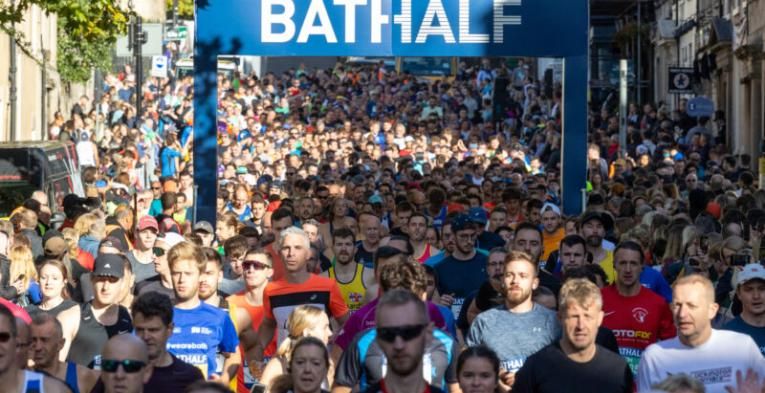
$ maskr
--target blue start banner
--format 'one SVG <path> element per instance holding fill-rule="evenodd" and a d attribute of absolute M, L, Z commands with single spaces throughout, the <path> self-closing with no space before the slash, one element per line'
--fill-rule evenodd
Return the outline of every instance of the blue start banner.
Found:
<path fill-rule="evenodd" d="M 497 56 L 558 57 L 564 60 L 563 80 L 562 205 L 565 215 L 577 215 L 583 210 L 586 178 L 589 0 L 196 0 L 195 64 L 194 119 L 194 175 L 197 188 L 195 219 L 216 222 L 217 166 L 216 119 L 217 95 L 217 56 L 222 55 L 292 56 L 387 56 L 480 57 Z"/>
<path fill-rule="evenodd" d="M 460 56 L 544 56 L 563 57 L 587 51 L 588 20 L 586 0 L 226 0 L 225 8 L 237 11 L 223 17 L 217 8 L 210 5 L 221 0 L 204 2 L 208 6 L 198 6 L 197 21 L 204 28 L 204 36 L 218 38 L 224 49 L 227 44 L 240 47 L 241 52 L 257 51 L 260 55 L 277 55 L 398 56 L 436 56 L 453 55 L 457 49 Z"/>

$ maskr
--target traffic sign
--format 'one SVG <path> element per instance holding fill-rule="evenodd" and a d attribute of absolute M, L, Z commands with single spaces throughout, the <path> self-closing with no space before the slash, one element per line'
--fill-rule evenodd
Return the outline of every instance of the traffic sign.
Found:
<path fill-rule="evenodd" d="M 703 97 L 696 97 L 688 101 L 687 107 L 687 111 L 688 115 L 695 117 L 711 117 L 714 113 L 715 109 L 714 104 L 709 98 L 701 96 Z"/>
<path fill-rule="evenodd" d="M 669 94 L 688 94 L 693 93 L 692 84 L 692 80 L 694 73 L 694 69 L 687 67 L 669 67 Z"/>
<path fill-rule="evenodd" d="M 167 78 L 167 57 L 163 55 L 156 55 L 152 57 L 152 62 L 151 73 L 150 73 L 152 77 Z"/>
<path fill-rule="evenodd" d="M 177 26 L 176 28 L 170 29 L 165 32 L 165 36 L 166 40 L 171 41 L 181 41 L 187 39 L 188 34 L 188 30 L 186 26 Z"/>

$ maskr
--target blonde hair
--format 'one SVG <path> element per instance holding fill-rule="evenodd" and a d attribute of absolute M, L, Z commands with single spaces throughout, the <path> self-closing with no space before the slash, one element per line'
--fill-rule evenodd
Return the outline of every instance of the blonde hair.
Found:
<path fill-rule="evenodd" d="M 200 273 L 204 271 L 206 266 L 207 260 L 204 255 L 202 248 L 191 242 L 184 241 L 177 244 L 168 251 L 167 258 L 169 268 L 172 270 L 175 264 L 182 260 L 190 260 L 194 261 Z"/>
<path fill-rule="evenodd" d="M 31 249 L 24 245 L 15 245 L 10 250 L 8 256 L 10 260 L 9 282 L 13 283 L 21 278 L 23 283 L 23 288 L 28 288 L 29 284 L 32 279 L 37 280 L 37 272 L 34 264 L 33 255 Z"/>
<path fill-rule="evenodd" d="M 582 306 L 587 307 L 593 303 L 597 305 L 599 309 L 602 308 L 602 298 L 600 289 L 592 282 L 587 279 L 578 278 L 580 279 L 571 279 L 567 280 L 561 289 L 559 295 L 559 311 L 566 311 L 569 303 L 574 302 Z"/>
<path fill-rule="evenodd" d="M 65 239 L 68 249 L 68 253 L 72 258 L 76 258 L 78 254 L 79 247 L 78 246 L 79 236 L 77 232 L 74 228 L 66 228 L 61 231 L 64 239 Z"/>
<path fill-rule="evenodd" d="M 294 346 L 303 335 L 305 330 L 313 327 L 318 323 L 318 319 L 326 312 L 321 308 L 310 305 L 302 305 L 297 307 L 292 311 L 287 320 L 286 325 L 288 336 L 280 345 L 277 351 L 277 356 L 288 357 Z"/>
<path fill-rule="evenodd" d="M 86 213 L 79 217 L 74 224 L 74 228 L 79 237 L 90 235 L 100 240 L 105 236 L 105 222 L 100 216 L 94 213 Z"/>
<path fill-rule="evenodd" d="M 687 285 L 692 285 L 697 284 L 702 286 L 704 290 L 704 294 L 706 299 L 711 303 L 715 303 L 715 291 L 714 287 L 712 283 L 708 278 L 703 276 L 699 274 L 690 274 L 677 279 L 672 286 L 673 290 L 680 286 Z"/>

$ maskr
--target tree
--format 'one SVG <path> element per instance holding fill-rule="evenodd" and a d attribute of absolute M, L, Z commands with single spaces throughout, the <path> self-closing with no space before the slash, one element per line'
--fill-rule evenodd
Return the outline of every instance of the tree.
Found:
<path fill-rule="evenodd" d="M 57 64 L 63 80 L 69 82 L 77 82 L 86 81 L 94 67 L 105 70 L 111 67 L 111 48 L 116 41 L 117 37 L 126 31 L 129 17 L 127 11 L 122 9 L 112 0 L 16 0 L 12 2 L 5 1 L 0 6 L 0 28 L 15 38 L 24 51 L 34 58 L 22 34 L 14 28 L 14 24 L 21 22 L 25 11 L 33 5 L 38 5 L 45 13 L 55 13 L 58 18 L 58 49 L 60 53 Z"/>
<path fill-rule="evenodd" d="M 194 0 L 178 0 L 178 12 L 179 18 L 184 19 L 192 20 L 194 16 Z M 166 0 L 167 10 L 171 11 L 173 6 L 174 0 Z"/>

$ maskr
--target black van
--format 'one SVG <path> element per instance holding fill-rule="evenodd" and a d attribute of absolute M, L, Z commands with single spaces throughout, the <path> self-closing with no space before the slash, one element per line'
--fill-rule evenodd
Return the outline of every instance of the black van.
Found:
<path fill-rule="evenodd" d="M 61 204 L 64 196 L 71 193 L 84 197 L 84 191 L 81 180 L 75 145 L 68 142 L 46 141 L 44 142 L 13 142 L 0 144 L 0 217 L 6 217 L 36 190 L 44 190 L 48 196 L 51 209 L 53 213 L 62 211 Z"/>

